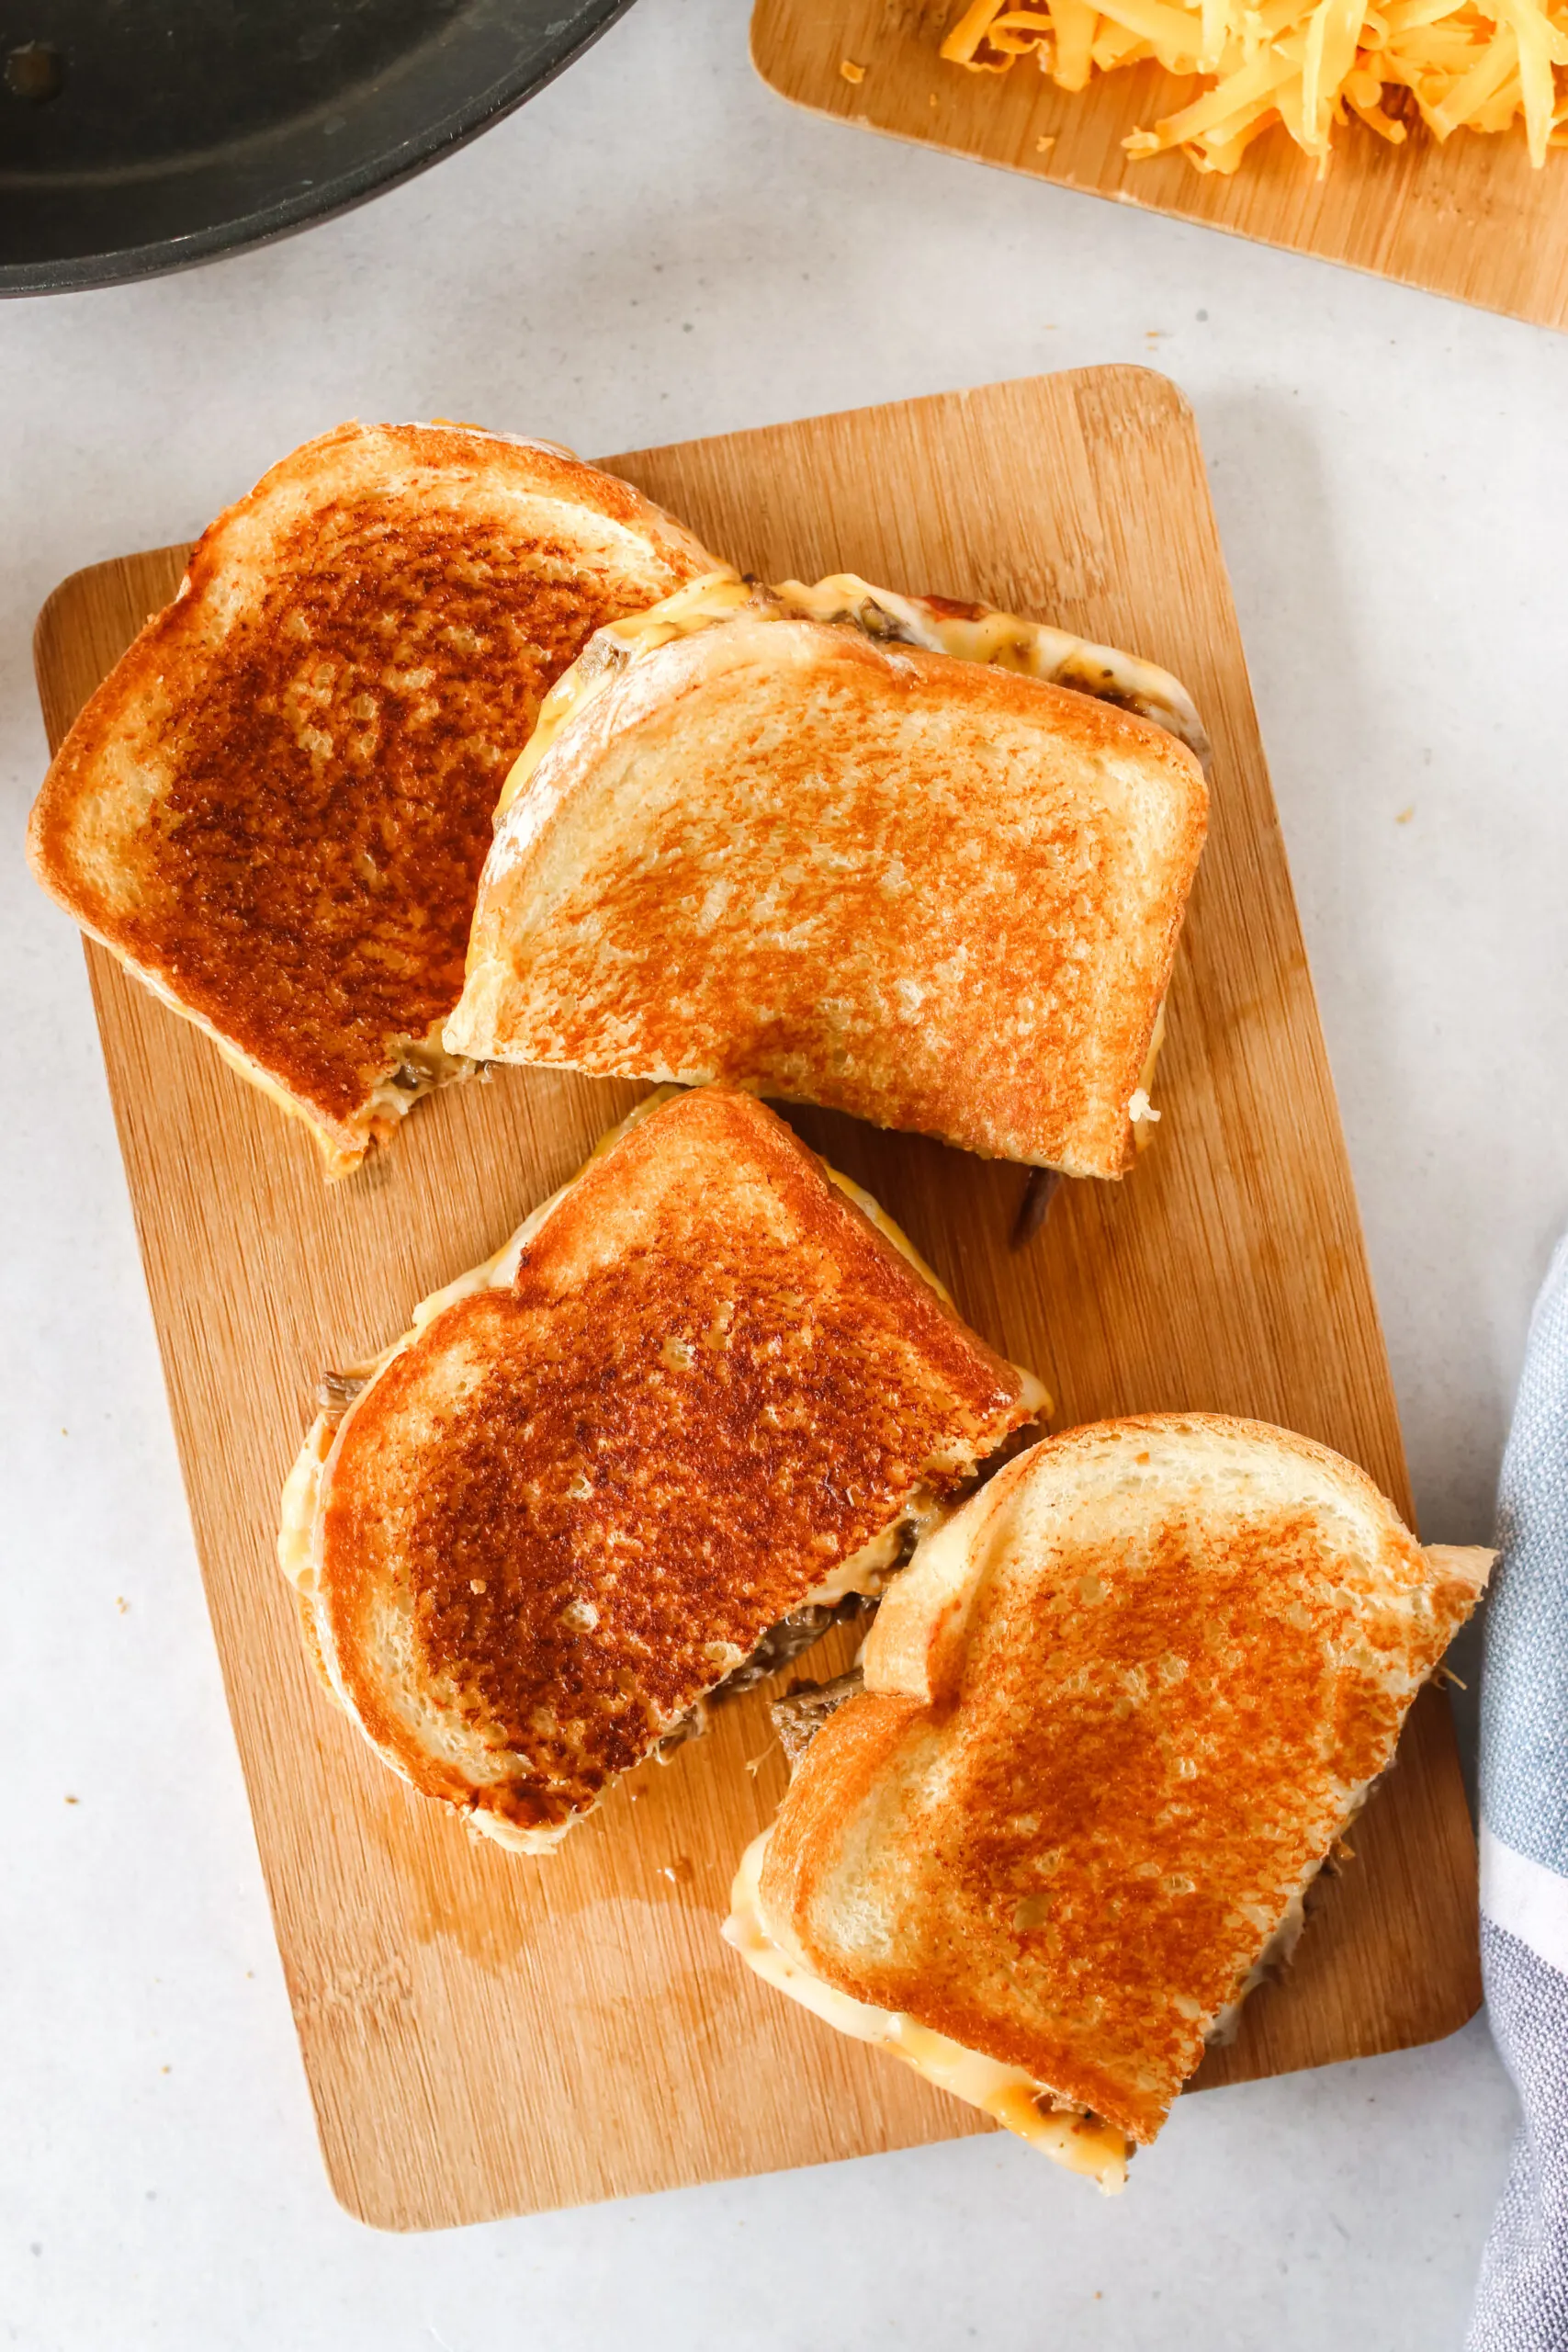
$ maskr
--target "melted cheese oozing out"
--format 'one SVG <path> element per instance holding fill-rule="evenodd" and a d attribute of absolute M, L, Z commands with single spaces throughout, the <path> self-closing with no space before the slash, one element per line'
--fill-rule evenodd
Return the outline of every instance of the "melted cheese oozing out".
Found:
<path fill-rule="evenodd" d="M 829 1606 L 852 1594 L 874 1597 L 884 1591 L 891 1575 L 901 1564 L 907 1532 L 912 1529 L 914 1541 L 919 1542 L 948 1516 L 951 1507 L 941 1502 L 923 1486 L 907 1499 L 901 1514 L 804 1596 L 795 1607 Z"/>
<path fill-rule="evenodd" d="M 1206 736 L 1188 692 L 1172 674 L 1139 658 L 998 609 L 984 607 L 976 614 L 946 613 L 923 599 L 905 597 L 870 584 L 856 575 L 834 575 L 811 586 L 793 580 L 779 583 L 774 595 L 796 613 L 822 621 L 850 621 L 882 638 L 872 615 L 880 615 L 905 641 L 961 660 L 998 667 L 1127 705 L 1181 740 L 1205 763 L 1210 752 Z"/>
<path fill-rule="evenodd" d="M 643 612 L 604 626 L 546 695 L 528 742 L 509 772 L 493 814 L 497 826 L 557 738 L 623 670 L 628 662 L 731 616 L 756 599 L 757 592 L 735 571 L 726 568 L 705 575 Z"/>
<path fill-rule="evenodd" d="M 424 1038 L 400 1041 L 398 1074 L 380 1080 L 367 1098 L 364 1114 L 368 1132 L 390 1133 L 419 1100 L 440 1088 L 469 1076 L 477 1066 L 470 1057 L 448 1055 L 441 1043 L 445 1020 L 438 1017 Z"/>
<path fill-rule="evenodd" d="M 1159 1121 L 1160 1114 L 1153 1108 L 1150 1099 L 1154 1086 L 1158 1058 L 1166 1036 L 1166 1001 L 1163 998 L 1157 1011 L 1147 1054 L 1141 1072 L 1138 1085 L 1129 1104 L 1129 1115 L 1133 1122 L 1134 1147 L 1141 1152 L 1152 1139 L 1152 1126 Z"/>
<path fill-rule="evenodd" d="M 298 1591 L 307 1595 L 313 1587 L 312 1543 L 321 1472 L 333 1432 L 327 1415 L 319 1413 L 288 1475 L 282 1495 L 277 1555 L 280 1567 Z"/>
<path fill-rule="evenodd" d="M 843 1994 L 784 1952 L 768 1935 L 760 1917 L 760 1879 L 770 1832 L 765 1832 L 745 1850 L 734 1883 L 730 1914 L 720 1932 L 758 1975 L 847 2036 L 886 2048 L 942 2090 L 984 2112 L 1059 2164 L 1095 2179 L 1104 2193 L 1117 2193 L 1125 2184 L 1129 2143 L 1121 2131 L 1082 2113 L 1043 2110 L 1038 2103 L 1049 2091 L 1021 2070 L 964 2047 L 902 2013 L 885 2011 Z"/>

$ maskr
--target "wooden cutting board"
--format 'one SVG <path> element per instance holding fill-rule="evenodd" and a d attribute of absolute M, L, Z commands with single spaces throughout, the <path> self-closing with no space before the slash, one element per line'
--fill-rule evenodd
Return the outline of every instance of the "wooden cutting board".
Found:
<path fill-rule="evenodd" d="M 1531 171 L 1523 135 L 1456 134 L 1441 146 L 1419 127 L 1396 149 L 1359 124 L 1336 135 L 1332 164 L 1324 181 L 1278 128 L 1255 143 L 1234 177 L 1200 174 L 1176 152 L 1134 163 L 1120 142 L 1187 102 L 1193 88 L 1151 64 L 1095 77 L 1085 93 L 1064 93 L 1024 57 L 1004 76 L 967 72 L 938 58 L 940 41 L 962 11 L 963 0 L 756 0 L 751 32 L 753 59 L 764 79 L 787 98 L 830 116 L 1033 175 L 1043 179 L 1339 262 L 1542 324 L 1568 327 L 1568 154 L 1551 153 L 1543 171 Z M 843 62 L 864 69 L 860 82 L 844 78 Z"/>
<path fill-rule="evenodd" d="M 328 1189 L 309 1139 L 232 1073 L 208 1043 L 88 947 L 103 1042 L 205 1578 L 291 1997 L 333 2187 L 353 2213 L 388 2228 L 426 2228 L 887 2149 L 989 2128 L 886 2057 L 838 2036 L 750 1978 L 716 1934 L 736 1858 L 777 1805 L 785 1774 L 758 1696 L 719 1713 L 713 1736 L 635 1781 L 543 1862 L 477 1844 L 381 1769 L 314 1680 L 273 1550 L 278 1489 L 309 1419 L 318 1369 L 363 1358 L 404 1327 L 412 1302 L 485 1255 L 577 1165 L 637 1089 L 514 1070 L 422 1106 L 393 1151 Z M 1406 1469 L 1344 1148 L 1197 438 L 1180 394 L 1153 373 L 1103 368 L 814 420 L 610 460 L 740 564 L 772 579 L 849 569 L 892 586 L 978 596 L 1145 652 L 1188 681 L 1216 741 L 1213 823 L 1174 986 L 1157 1141 L 1125 1184 L 1066 1186 L 1043 1238 L 1017 1255 L 1007 1247 L 1023 1171 L 808 1112 L 797 1124 L 900 1219 L 987 1338 L 1044 1375 L 1062 1426 L 1122 1409 L 1188 1406 L 1254 1414 L 1293 1426 L 1355 1456 L 1407 1510 Z M 1240 2042 L 1206 2062 L 1203 2082 L 1233 2081 L 1419 2042 L 1456 2029 L 1478 2005 L 1475 1858 L 1446 1702 L 1427 1693 L 1285 1984 L 1249 2002 Z M 38 625 L 37 675 L 51 743 L 183 569 L 183 548 L 96 565 L 57 589 Z M 1042 2198 L 1084 2193 L 1042 2166 Z"/>

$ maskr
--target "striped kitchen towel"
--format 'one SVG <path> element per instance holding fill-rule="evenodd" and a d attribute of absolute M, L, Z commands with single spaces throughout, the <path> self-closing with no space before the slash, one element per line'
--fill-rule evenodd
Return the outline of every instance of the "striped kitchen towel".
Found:
<path fill-rule="evenodd" d="M 1484 2253 L 1467 2352 L 1568 2352 L 1568 1245 L 1560 1244 L 1534 1313 L 1499 1494 L 1500 1559 L 1491 1585 L 1482 1693 L 1481 1836 L 1482 1955 L 1490 2022 L 1499 2051 L 1518 2091 L 1523 2117 L 1506 2186 Z"/>

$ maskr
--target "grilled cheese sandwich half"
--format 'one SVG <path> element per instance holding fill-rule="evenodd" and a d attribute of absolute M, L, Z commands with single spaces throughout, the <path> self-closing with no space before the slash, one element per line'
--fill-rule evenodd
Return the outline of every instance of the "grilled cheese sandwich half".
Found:
<path fill-rule="evenodd" d="M 1206 820 L 1202 730 L 1185 691 L 1163 671 L 1015 616 L 878 590 L 852 576 L 768 590 L 721 570 L 600 634 L 552 693 L 504 788 L 475 913 L 463 997 L 444 1035 L 448 1052 L 685 1083 L 722 1082 L 829 1106 L 1070 1174 L 1120 1175 L 1159 1117 L 1148 1096 L 1170 962 Z"/>
<path fill-rule="evenodd" d="M 774 1114 L 750 1096 L 714 1090 L 654 1097 L 601 1145 L 579 1176 L 534 1212 L 496 1255 L 423 1302 L 401 1339 L 351 1374 L 332 1376 L 283 1494 L 277 1555 L 299 1597 L 309 1647 L 332 1690 L 386 1763 L 484 1835 L 523 1852 L 546 1852 L 633 1766 L 687 1736 L 705 1700 L 773 1645 L 792 1656 L 846 1596 L 879 1592 L 917 1535 L 1047 1401 L 1040 1384 L 970 1333 L 903 1234 L 848 1180 L 834 1178 Z"/>
<path fill-rule="evenodd" d="M 922 1543 L 886 1600 L 863 1649 L 863 1677 L 779 1702 L 774 1713 L 797 1757 L 779 1815 L 741 1863 L 725 1935 L 756 1972 L 840 2030 L 902 2054 L 935 2082 L 1107 2188 L 1120 2188 L 1131 2149 L 1151 2143 L 1208 2043 L 1229 2038 L 1243 2001 L 1294 1949 L 1314 1880 L 1391 1758 L 1406 1710 L 1484 1588 L 1491 1553 L 1416 1543 L 1365 1475 L 1324 1447 L 1265 1425 L 1201 1413 L 1111 1420 L 1046 1440 L 1007 1464 Z"/>
<path fill-rule="evenodd" d="M 151 620 L 80 713 L 52 762 L 32 813 L 28 853 L 37 879 L 129 972 L 215 1042 L 234 1069 L 315 1136 L 330 1175 L 346 1174 L 431 1089 L 468 1073 L 472 1058 L 443 1051 L 441 1032 L 460 991 L 464 956 L 500 778 L 528 735 L 542 697 L 602 626 L 712 571 L 715 560 L 678 524 L 630 488 L 558 447 L 442 423 L 344 426 L 294 451 L 202 535 L 173 603 Z"/>

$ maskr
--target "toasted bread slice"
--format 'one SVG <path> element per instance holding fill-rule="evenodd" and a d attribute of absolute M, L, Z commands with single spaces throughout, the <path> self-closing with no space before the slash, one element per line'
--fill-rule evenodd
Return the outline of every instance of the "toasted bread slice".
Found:
<path fill-rule="evenodd" d="M 1128 711 L 1130 663 L 1100 662 L 1114 703 L 1048 681 L 1093 650 L 1003 615 L 951 619 L 972 660 L 936 650 L 938 600 L 894 599 L 857 582 L 750 593 L 739 582 L 685 593 L 595 643 L 562 685 L 508 789 L 478 899 L 463 999 L 445 1035 L 453 1053 L 690 1082 L 721 1080 L 1078 1175 L 1119 1176 L 1131 1159 L 1157 1021 L 1206 825 L 1206 790 L 1199 755 L 1167 727 Z M 1201 732 L 1177 683 L 1156 672 L 1169 712 Z"/>
<path fill-rule="evenodd" d="M 885 2043 L 1067 2163 L 1119 2186 L 1127 2144 L 1151 2142 L 1210 2038 L 1253 1984 L 1267 1951 L 1294 1940 L 1307 1887 L 1393 1752 L 1406 1709 L 1482 1591 L 1492 1555 L 1417 1544 L 1366 1475 L 1321 1445 L 1256 1422 L 1170 1413 L 1082 1428 L 1021 1453 L 925 1542 L 884 1603 L 864 1649 L 864 1689 L 831 1713 L 805 1753 L 775 1825 L 743 1870 L 729 1934 L 763 1973 L 853 2034 Z"/>
<path fill-rule="evenodd" d="M 41 885 L 161 997 L 207 1031 L 246 1075 L 312 1127 L 333 1174 L 347 1172 L 423 1091 L 470 1067 L 443 1054 L 439 1033 L 459 993 L 473 901 L 499 791 L 548 690 L 601 625 L 659 600 L 714 563 L 685 529 L 623 482 L 551 446 L 444 424 L 343 427 L 296 450 L 206 531 L 174 603 L 152 620 L 76 718 L 32 811 L 30 861 Z"/>
<path fill-rule="evenodd" d="M 712 1090 L 665 1100 L 634 1119 L 487 1265 L 423 1305 L 410 1332 L 357 1384 L 339 1385 L 309 1438 L 286 1495 L 281 1550 L 330 1683 L 386 1763 L 485 1834 L 527 1852 L 546 1849 L 626 1770 L 659 1747 L 783 1618 L 852 1590 L 877 1590 L 901 1555 L 901 1541 L 1045 1402 L 1043 1389 L 970 1332 L 876 1205 L 826 1170 L 772 1111 L 747 1095 Z"/>

